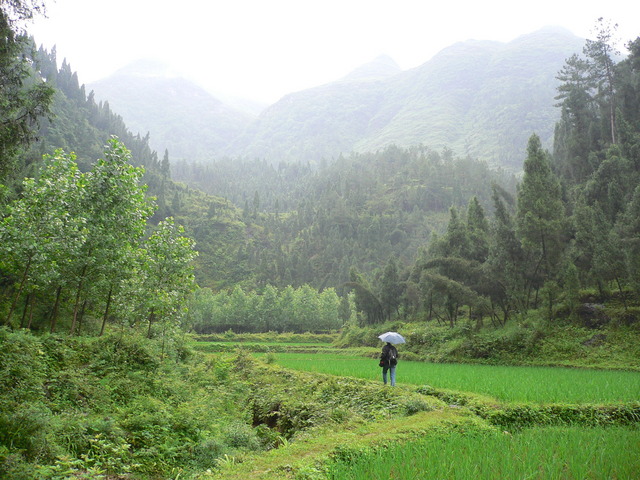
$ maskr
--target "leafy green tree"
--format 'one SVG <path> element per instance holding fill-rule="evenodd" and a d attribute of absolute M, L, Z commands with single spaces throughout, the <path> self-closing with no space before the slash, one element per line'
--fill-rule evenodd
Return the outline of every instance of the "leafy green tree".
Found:
<path fill-rule="evenodd" d="M 521 297 L 524 290 L 524 279 L 523 272 L 525 256 L 516 234 L 515 223 L 509 207 L 514 203 L 513 199 L 495 185 L 493 197 L 495 211 L 491 229 L 491 240 L 489 244 L 489 251 L 487 261 L 484 267 L 486 271 L 486 278 L 491 279 L 490 288 L 488 295 L 492 303 L 502 314 L 500 323 L 505 324 L 513 310 L 522 305 Z"/>
<path fill-rule="evenodd" d="M 348 322 L 352 320 L 352 313 L 354 309 L 352 307 L 353 294 L 347 294 L 340 297 L 339 314 L 339 318 L 342 324 L 346 324 Z"/>
<path fill-rule="evenodd" d="M 355 305 L 358 312 L 364 312 L 366 323 L 371 324 L 380 323 L 384 320 L 383 307 L 380 301 L 372 291 L 372 289 L 363 276 L 353 267 L 350 272 L 350 281 L 344 285 L 355 293 Z"/>
<path fill-rule="evenodd" d="M 280 306 L 280 323 L 276 329 L 276 331 L 283 332 L 290 332 L 295 330 L 296 318 L 296 313 L 294 308 L 296 296 L 295 290 L 290 284 L 281 291 L 279 300 Z"/>
<path fill-rule="evenodd" d="M 168 149 L 165 149 L 164 155 L 160 165 L 160 172 L 163 177 L 167 179 L 169 179 L 171 174 L 171 169 L 170 165 Z"/>
<path fill-rule="evenodd" d="M 439 320 L 445 321 L 452 329 L 457 322 L 460 312 L 460 308 L 464 305 L 474 305 L 478 300 L 478 294 L 467 286 L 446 276 L 439 274 L 432 270 L 426 269 L 422 272 L 420 283 L 423 297 L 428 308 L 429 317 L 434 316 Z"/>
<path fill-rule="evenodd" d="M 260 328 L 267 332 L 274 330 L 283 322 L 279 319 L 281 318 L 279 294 L 278 289 L 272 285 L 266 285 L 263 291 L 260 300 L 259 314 L 260 320 L 259 324 Z"/>
<path fill-rule="evenodd" d="M 188 307 L 188 325 L 187 331 L 193 330 L 199 333 L 212 333 L 215 329 L 218 318 L 216 306 L 216 297 L 210 288 L 197 288 L 189 298 Z"/>
<path fill-rule="evenodd" d="M 194 241 L 184 235 L 184 228 L 178 224 L 170 217 L 159 223 L 156 229 L 146 241 L 144 249 L 145 253 L 142 267 L 144 290 L 147 294 L 145 305 L 148 312 L 148 336 L 152 337 L 152 326 L 159 321 L 165 328 L 173 318 L 173 326 L 179 325 L 188 294 L 195 288 L 195 281 L 193 273 L 193 261 L 198 254 L 194 249 Z"/>
<path fill-rule="evenodd" d="M 113 295 L 120 293 L 122 281 L 130 276 L 135 275 L 135 253 L 144 238 L 147 222 L 153 213 L 155 207 L 145 195 L 146 187 L 140 183 L 145 169 L 131 166 L 131 152 L 117 139 L 112 137 L 105 151 L 105 158 L 98 161 L 87 175 L 84 208 L 85 214 L 89 216 L 87 225 L 89 232 L 82 257 L 84 263 L 80 262 L 79 286 L 76 296 L 78 300 L 82 294 L 80 286 L 87 278 L 87 271 L 91 272 L 93 286 L 101 290 L 98 296 L 106 297 L 101 330 L 102 335 L 109 315 L 109 310 Z M 76 302 L 71 330 L 75 327 L 79 303 Z"/>
<path fill-rule="evenodd" d="M 561 117 L 556 126 L 554 138 L 554 157 L 558 164 L 559 173 L 572 182 L 582 182 L 596 169 L 596 162 L 590 153 L 600 140 L 599 129 L 593 127 L 598 124 L 598 108 L 594 99 L 595 83 L 590 75 L 588 62 L 584 59 L 575 54 L 566 60 L 565 65 L 556 78 L 561 82 L 558 87 L 558 94 L 555 98 L 560 101 L 557 106 L 561 107 Z"/>
<path fill-rule="evenodd" d="M 296 318 L 296 323 L 294 331 L 316 331 L 320 329 L 316 325 L 320 319 L 319 317 L 320 311 L 317 292 L 308 285 L 305 284 L 296 290 L 294 300 L 294 307 Z"/>
<path fill-rule="evenodd" d="M 484 210 L 477 197 L 475 196 L 470 199 L 467 209 L 467 233 L 469 240 L 469 259 L 482 263 L 486 261 L 489 247 L 488 242 L 488 233 L 489 227 Z"/>
<path fill-rule="evenodd" d="M 87 236 L 86 219 L 82 213 L 83 177 L 79 171 L 73 155 L 68 155 L 58 150 L 55 155 L 46 159 L 38 179 L 28 178 L 23 182 L 22 195 L 8 206 L 7 214 L 0 223 L 0 246 L 3 268 L 15 276 L 16 283 L 15 292 L 4 323 L 9 324 L 19 298 L 26 289 L 30 293 L 55 286 L 60 288 L 66 280 L 63 276 L 73 258 L 77 258 Z M 55 307 L 50 330 L 55 330 Z"/>
<path fill-rule="evenodd" d="M 640 290 L 640 184 L 635 189 L 632 199 L 621 218 L 616 230 L 619 232 L 620 244 L 621 249 L 624 253 L 625 268 L 630 282 L 637 294 Z"/>
<path fill-rule="evenodd" d="M 340 314 L 341 301 L 333 287 L 322 291 L 318 298 L 319 309 L 318 316 L 316 323 L 316 329 L 321 331 L 330 330 L 338 330 L 344 323 Z"/>
<path fill-rule="evenodd" d="M 618 217 L 623 211 L 627 203 L 631 198 L 634 186 L 638 178 L 638 173 L 634 171 L 633 164 L 621 154 L 620 146 L 612 145 L 604 153 L 604 159 L 593 174 L 583 185 L 583 190 L 589 204 L 594 205 L 597 201 L 611 226 L 615 223 Z"/>
<path fill-rule="evenodd" d="M 455 207 L 451 207 L 449 220 L 445 234 L 440 238 L 439 242 L 435 242 L 430 248 L 432 256 L 469 258 L 471 253 L 471 246 L 468 229 L 466 223 L 459 213 L 459 209 Z"/>
<path fill-rule="evenodd" d="M 144 235 L 147 221 L 154 209 L 144 195 L 145 187 L 139 183 L 144 169 L 130 166 L 130 153 L 118 139 L 112 137 L 105 152 L 105 159 L 98 160 L 95 166 L 86 175 L 82 208 L 85 217 L 87 234 L 81 249 L 74 258 L 75 268 L 71 273 L 76 283 L 71 334 L 75 332 L 81 307 L 89 289 L 102 284 L 105 289 L 102 293 L 106 303 L 102 329 L 103 332 L 112 296 L 119 287 L 121 280 L 132 271 L 134 254 Z"/>

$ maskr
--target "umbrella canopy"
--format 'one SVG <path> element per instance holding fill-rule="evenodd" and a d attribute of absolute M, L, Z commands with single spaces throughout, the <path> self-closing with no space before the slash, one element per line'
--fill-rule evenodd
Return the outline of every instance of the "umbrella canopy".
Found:
<path fill-rule="evenodd" d="M 397 344 L 406 343 L 405 339 L 399 333 L 395 332 L 387 332 L 383 334 L 378 336 L 378 338 L 384 342 L 387 342 L 393 344 Z"/>

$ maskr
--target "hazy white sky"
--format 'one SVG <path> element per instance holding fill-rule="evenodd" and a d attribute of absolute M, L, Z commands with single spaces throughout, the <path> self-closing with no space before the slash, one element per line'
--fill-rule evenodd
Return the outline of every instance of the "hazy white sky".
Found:
<path fill-rule="evenodd" d="M 427 61 L 441 49 L 456 42 L 470 39 L 508 41 L 547 25 L 564 26 L 578 36 L 590 37 L 597 18 L 604 17 L 619 25 L 618 31 L 623 43 L 640 35 L 640 3 L 635 0 L 539 0 L 535 2 L 518 2 L 511 0 L 441 0 L 434 2 L 422 0 L 123 0 L 45 0 L 49 14 L 28 26 L 38 45 L 42 44 L 50 50 L 56 44 L 59 64 L 65 57 L 83 84 L 98 80 L 137 59 L 149 57 L 163 60 L 209 89 L 246 98 L 272 103 L 287 93 L 319 85 L 339 78 L 381 54 L 388 54 L 404 69 L 415 67 Z"/>

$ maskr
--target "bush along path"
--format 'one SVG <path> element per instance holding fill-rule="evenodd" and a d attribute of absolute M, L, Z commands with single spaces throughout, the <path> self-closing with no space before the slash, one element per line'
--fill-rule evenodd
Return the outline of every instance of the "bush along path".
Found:
<path fill-rule="evenodd" d="M 477 395 L 433 388 L 428 386 L 422 386 L 415 390 L 420 393 L 438 398 L 450 406 L 463 406 L 491 424 L 501 428 L 516 429 L 537 426 L 571 426 L 594 427 L 629 426 L 640 425 L 640 401 L 615 404 L 561 404 L 557 403 L 547 404 L 518 402 L 514 403 L 498 403 L 488 398 Z"/>

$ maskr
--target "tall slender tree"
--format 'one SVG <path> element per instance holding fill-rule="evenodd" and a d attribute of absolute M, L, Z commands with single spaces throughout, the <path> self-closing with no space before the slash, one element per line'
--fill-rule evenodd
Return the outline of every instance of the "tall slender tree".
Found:
<path fill-rule="evenodd" d="M 160 222 L 154 233 L 146 240 L 143 270 L 144 276 L 144 291 L 151 294 L 144 299 L 147 312 L 148 336 L 152 336 L 154 323 L 160 323 L 165 327 L 169 326 L 168 322 L 174 326 L 178 325 L 183 313 L 182 308 L 185 304 L 187 295 L 195 288 L 195 281 L 193 273 L 193 261 L 197 255 L 194 241 L 184 235 L 184 227 L 177 225 L 171 217 Z"/>
<path fill-rule="evenodd" d="M 552 171 L 549 156 L 542 148 L 540 138 L 535 134 L 530 137 L 527 150 L 527 157 L 524 163 L 524 175 L 521 183 L 518 188 L 517 203 L 517 232 L 525 252 L 529 254 L 529 264 L 527 268 L 527 272 L 529 279 L 529 293 L 536 291 L 557 272 L 563 248 L 563 235 L 565 231 L 565 210 L 562 198 L 562 193 L 559 180 Z"/>
<path fill-rule="evenodd" d="M 616 46 L 617 41 L 616 36 L 617 24 L 612 24 L 600 16 L 595 27 L 596 40 L 587 39 L 583 51 L 586 57 L 590 75 L 598 89 L 597 97 L 607 115 L 609 127 L 611 143 L 617 144 L 616 125 L 616 103 L 615 80 L 615 57 L 620 54 Z"/>

